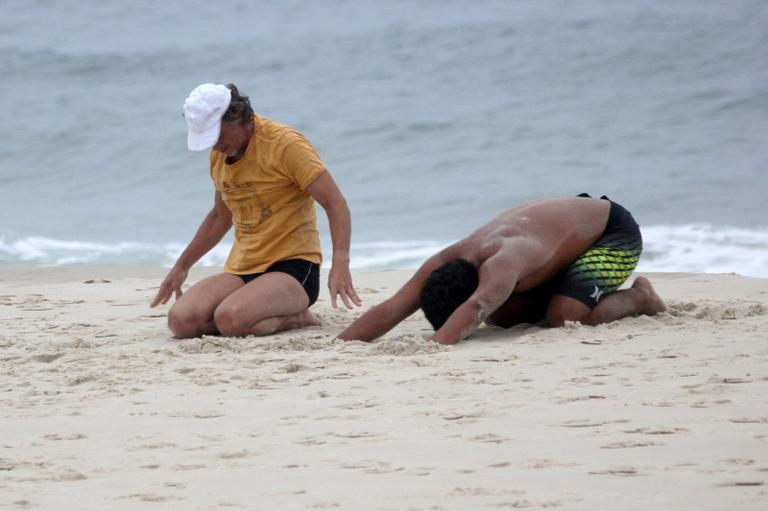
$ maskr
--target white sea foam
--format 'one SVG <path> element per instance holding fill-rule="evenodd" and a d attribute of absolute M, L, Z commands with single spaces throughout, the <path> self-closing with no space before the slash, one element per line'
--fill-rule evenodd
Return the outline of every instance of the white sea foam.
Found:
<path fill-rule="evenodd" d="M 734 273 L 750 276 L 768 277 L 768 228 L 726 228 L 703 224 L 643 226 L 645 248 L 638 267 L 639 271 Z M 105 243 L 50 239 L 41 237 L 17 237 L 0 234 L 0 266 L 48 266 L 87 265 L 150 266 L 171 266 L 185 246 L 178 243 L 159 244 L 128 242 Z M 451 243 L 435 240 L 413 241 L 383 241 L 353 243 L 351 249 L 352 266 L 356 268 L 416 268 L 431 255 Z M 230 244 L 222 243 L 204 257 L 199 264 L 203 266 L 223 266 L 230 249 Z M 326 246 L 325 253 L 330 255 L 330 247 Z"/>
<path fill-rule="evenodd" d="M 158 244 L 131 242 L 103 243 L 71 240 L 61 240 L 35 236 L 27 237 L 15 237 L 7 235 L 0 235 L 0 266 L 33 266 L 50 267 L 74 265 L 94 265 L 143 266 L 156 265 L 171 266 L 181 253 L 184 246 L 178 243 Z M 222 266 L 229 251 L 228 246 L 218 246 L 201 260 L 203 266 Z"/>
<path fill-rule="evenodd" d="M 639 271 L 667 271 L 725 273 L 732 272 L 749 276 L 768 277 L 768 229 L 722 228 L 706 224 L 691 224 L 672 226 L 650 226 L 642 228 L 645 248 L 638 267 Z"/>

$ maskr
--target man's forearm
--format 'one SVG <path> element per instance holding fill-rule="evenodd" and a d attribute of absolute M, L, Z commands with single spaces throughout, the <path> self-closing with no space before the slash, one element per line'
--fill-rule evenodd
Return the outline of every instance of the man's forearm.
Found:
<path fill-rule="evenodd" d="M 488 313 L 483 306 L 476 302 L 469 300 L 457 308 L 454 312 L 440 329 L 433 335 L 432 340 L 442 344 L 453 344 L 457 343 L 471 334 L 484 320 Z"/>
<path fill-rule="evenodd" d="M 332 262 L 333 265 L 340 264 L 348 266 L 350 258 L 349 252 L 350 248 L 351 230 L 351 216 L 346 201 L 341 200 L 336 203 L 327 211 L 333 249 Z"/>
<path fill-rule="evenodd" d="M 232 225 L 231 219 L 225 218 L 213 209 L 206 217 L 201 224 L 192 240 L 177 260 L 176 265 L 186 269 L 190 268 L 201 258 L 214 247 L 218 244 Z"/>
<path fill-rule="evenodd" d="M 383 335 L 393 328 L 397 321 L 392 319 L 386 302 L 374 307 L 367 312 L 341 333 L 337 337 L 343 340 L 348 340 L 371 341 Z"/>

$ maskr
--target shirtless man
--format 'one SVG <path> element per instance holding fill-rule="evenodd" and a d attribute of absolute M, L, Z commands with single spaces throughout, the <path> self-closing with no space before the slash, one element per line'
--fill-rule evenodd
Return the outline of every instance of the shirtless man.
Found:
<path fill-rule="evenodd" d="M 543 199 L 529 202 L 504 212 L 466 238 L 450 246 L 428 259 L 408 282 L 391 298 L 372 308 L 339 335 L 340 339 L 370 341 L 384 334 L 421 307 L 436 332 L 431 339 L 442 344 L 454 344 L 467 337 L 484 322 L 506 328 L 522 322 L 533 323 L 546 319 L 551 326 L 562 326 L 565 321 L 578 321 L 584 324 L 595 325 L 638 314 L 652 315 L 667 309 L 646 278 L 638 276 L 630 289 L 616 291 L 636 267 L 642 248 L 642 239 L 638 225 L 627 210 L 606 198 L 594 199 L 583 193 L 580 197 Z"/>

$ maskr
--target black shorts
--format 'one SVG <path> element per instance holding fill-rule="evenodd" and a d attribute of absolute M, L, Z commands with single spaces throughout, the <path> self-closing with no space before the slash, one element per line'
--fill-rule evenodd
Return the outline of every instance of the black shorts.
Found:
<path fill-rule="evenodd" d="M 319 264 L 310 262 L 302 259 L 288 259 L 273 264 L 263 272 L 243 275 L 238 275 L 246 284 L 266 273 L 275 272 L 280 272 L 288 274 L 296 279 L 306 292 L 309 299 L 309 306 L 313 305 L 317 300 L 319 293 Z"/>
<path fill-rule="evenodd" d="M 633 217 L 625 208 L 604 196 L 600 198 L 610 202 L 609 217 L 603 235 L 583 254 L 571 265 L 561 277 L 557 278 L 553 294 L 567 296 L 578 300 L 593 309 L 599 302 L 601 298 L 617 290 L 627 279 L 636 268 L 642 249 L 642 239 L 639 227 Z M 583 194 L 579 196 L 590 197 Z"/>

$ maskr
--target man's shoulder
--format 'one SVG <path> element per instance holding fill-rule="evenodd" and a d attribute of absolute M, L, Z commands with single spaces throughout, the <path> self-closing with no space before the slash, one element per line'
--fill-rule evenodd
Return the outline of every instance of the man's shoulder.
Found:
<path fill-rule="evenodd" d="M 304 138 L 300 131 L 293 127 L 262 116 L 256 116 L 257 128 L 257 136 L 261 139 L 265 141 L 282 145 L 292 142 L 292 141 Z"/>

